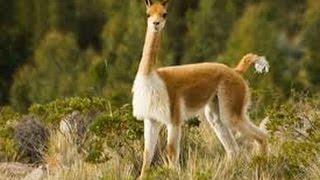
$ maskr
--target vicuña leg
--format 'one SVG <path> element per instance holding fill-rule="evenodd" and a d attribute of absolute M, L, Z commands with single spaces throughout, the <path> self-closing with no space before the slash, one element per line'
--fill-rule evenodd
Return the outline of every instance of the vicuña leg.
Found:
<path fill-rule="evenodd" d="M 180 148 L 181 132 L 182 128 L 180 124 L 179 125 L 173 124 L 168 124 L 167 127 L 168 134 L 167 141 L 167 149 L 169 164 L 170 167 L 178 167 L 179 162 Z"/>
<path fill-rule="evenodd" d="M 150 119 L 145 119 L 144 122 L 144 146 L 143 163 L 140 176 L 143 177 L 146 170 L 149 168 L 153 158 L 159 134 L 161 128 L 161 124 L 158 122 L 154 120 Z"/>
<path fill-rule="evenodd" d="M 219 105 L 223 122 L 224 122 L 235 128 L 243 134 L 250 138 L 254 139 L 260 144 L 262 153 L 267 153 L 267 134 L 263 131 L 254 125 L 246 115 L 247 113 L 247 104 L 249 104 L 249 99 L 246 90 L 240 91 L 242 90 L 235 91 L 231 88 L 225 88 L 219 92 Z"/>
<path fill-rule="evenodd" d="M 267 133 L 266 133 L 262 130 L 256 126 L 250 121 L 248 117 L 242 117 L 242 118 L 237 125 L 238 128 L 241 133 L 249 137 L 250 138 L 255 139 L 260 145 L 260 147 L 261 153 L 266 154 L 267 154 L 268 150 L 267 139 Z"/>
<path fill-rule="evenodd" d="M 219 104 L 218 99 L 215 99 L 215 101 L 211 103 L 208 104 L 205 108 L 205 115 L 207 120 L 215 132 L 218 138 L 222 144 L 227 153 L 228 157 L 231 158 L 235 156 L 239 152 L 239 148 L 231 131 L 229 127 L 221 120 L 220 115 L 219 107 L 218 102 Z"/>

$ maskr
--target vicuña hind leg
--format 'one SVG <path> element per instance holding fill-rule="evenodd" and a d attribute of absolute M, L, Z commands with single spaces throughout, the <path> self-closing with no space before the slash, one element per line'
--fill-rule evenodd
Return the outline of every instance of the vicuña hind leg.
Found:
<path fill-rule="evenodd" d="M 237 123 L 237 127 L 240 132 L 246 136 L 247 136 L 250 138 L 254 139 L 259 143 L 260 147 L 261 153 L 266 154 L 268 153 L 267 134 L 262 130 L 256 126 L 250 121 L 248 117 L 244 117 Z"/>
<path fill-rule="evenodd" d="M 239 131 L 243 134 L 255 140 L 260 144 L 261 150 L 263 153 L 267 153 L 267 134 L 252 123 L 246 115 L 246 108 L 250 100 L 248 96 L 248 87 L 242 87 L 241 85 L 234 82 L 226 82 L 220 87 L 222 87 L 218 92 L 219 101 L 219 105 L 223 122 L 228 124 Z"/>
<path fill-rule="evenodd" d="M 205 115 L 207 120 L 215 132 L 218 138 L 222 144 L 227 153 L 227 154 L 230 159 L 235 156 L 236 156 L 239 151 L 239 148 L 231 131 L 228 127 L 220 118 L 220 114 L 219 110 L 218 99 L 216 99 L 214 103 L 209 103 L 205 108 Z"/>

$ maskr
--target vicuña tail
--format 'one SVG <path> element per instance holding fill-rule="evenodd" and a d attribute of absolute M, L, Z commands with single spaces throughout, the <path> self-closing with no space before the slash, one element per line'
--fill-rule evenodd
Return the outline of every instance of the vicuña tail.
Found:
<path fill-rule="evenodd" d="M 253 54 L 250 53 L 250 54 L 245 55 L 240 61 L 236 67 L 235 66 L 234 70 L 240 73 L 242 73 L 246 72 L 249 67 L 254 63 L 256 72 L 261 73 L 265 72 L 265 73 L 269 72 L 270 65 L 269 64 L 269 63 L 264 56 L 260 56 Z"/>

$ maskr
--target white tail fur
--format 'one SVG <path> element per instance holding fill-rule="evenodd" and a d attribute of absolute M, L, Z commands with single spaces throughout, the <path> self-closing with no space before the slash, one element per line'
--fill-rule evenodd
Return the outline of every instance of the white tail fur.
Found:
<path fill-rule="evenodd" d="M 256 72 L 261 73 L 265 72 L 266 73 L 270 72 L 269 71 L 270 66 L 268 61 L 266 60 L 265 56 L 259 56 L 257 60 L 255 62 L 255 68 Z"/>

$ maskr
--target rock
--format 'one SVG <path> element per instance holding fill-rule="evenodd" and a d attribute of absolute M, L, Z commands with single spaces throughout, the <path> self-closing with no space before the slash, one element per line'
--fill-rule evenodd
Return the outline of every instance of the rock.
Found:
<path fill-rule="evenodd" d="M 70 114 L 64 117 L 60 122 L 60 126 L 59 128 L 61 133 L 67 138 L 69 142 L 75 143 L 79 146 L 81 146 L 83 140 L 86 132 L 86 125 L 87 127 L 86 117 L 83 115 L 78 111 L 75 111 Z"/>
<path fill-rule="evenodd" d="M 46 176 L 46 169 L 45 167 L 41 165 L 42 166 L 40 166 L 32 171 L 23 178 L 23 180 L 41 180 L 45 178 Z"/>
<path fill-rule="evenodd" d="M 13 177 L 17 178 L 22 177 L 29 173 L 33 171 L 34 169 L 31 165 L 27 164 L 20 163 L 16 162 L 8 162 L 4 163 L 0 163 L 0 170 L 1 178 L 7 177 L 4 179 L 15 178 Z"/>

